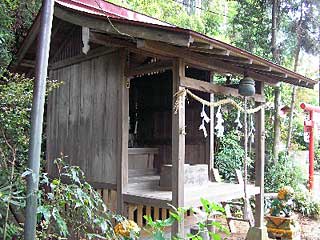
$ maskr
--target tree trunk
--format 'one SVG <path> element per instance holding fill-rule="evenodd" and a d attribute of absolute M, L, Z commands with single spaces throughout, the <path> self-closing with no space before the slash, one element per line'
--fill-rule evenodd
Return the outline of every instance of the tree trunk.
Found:
<path fill-rule="evenodd" d="M 280 86 L 275 86 L 274 89 L 274 127 L 274 139 L 272 152 L 273 154 L 273 161 L 277 163 L 279 153 L 280 139 L 280 124 L 281 126 L 279 111 L 280 113 L 280 107 L 281 97 Z M 279 63 L 279 58 L 278 54 L 276 41 L 277 33 L 277 26 L 278 4 L 278 0 L 273 0 L 272 5 L 272 30 L 271 49 L 272 53 L 274 62 Z"/>
<path fill-rule="evenodd" d="M 279 62 L 277 51 L 277 45 L 276 41 L 277 37 L 277 24 L 278 6 L 278 0 L 273 0 L 272 3 L 272 29 L 271 36 L 272 34 L 271 43 L 271 48 L 273 59 L 276 63 L 280 63 Z"/>
<path fill-rule="evenodd" d="M 301 1 L 300 12 L 300 18 L 297 24 L 296 31 L 297 42 L 295 54 L 294 63 L 294 72 L 298 71 L 297 70 L 300 52 L 301 48 L 302 36 L 302 25 L 301 27 L 303 16 L 303 1 Z M 292 130 L 293 122 L 294 109 L 295 105 L 296 97 L 296 87 L 295 84 L 292 88 L 292 96 L 290 110 L 289 125 L 287 138 L 286 149 L 288 153 L 291 145 Z"/>
<path fill-rule="evenodd" d="M 273 160 L 275 164 L 278 160 L 280 143 L 280 128 L 281 124 L 280 117 L 280 113 L 281 95 L 280 86 L 276 86 L 275 88 L 274 86 L 274 135 L 273 150 Z"/>
<path fill-rule="evenodd" d="M 292 89 L 292 95 L 290 107 L 289 127 L 288 130 L 287 141 L 286 148 L 288 152 L 291 145 L 292 130 L 293 120 L 294 110 L 296 98 L 296 86 L 293 86 Z M 296 72 L 297 70 L 299 58 L 301 46 L 301 37 L 299 33 L 298 34 L 298 38 L 296 50 L 294 62 L 294 71 Z"/>

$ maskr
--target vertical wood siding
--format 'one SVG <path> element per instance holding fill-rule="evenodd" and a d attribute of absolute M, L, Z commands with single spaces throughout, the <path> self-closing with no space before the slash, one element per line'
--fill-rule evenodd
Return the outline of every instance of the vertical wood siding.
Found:
<path fill-rule="evenodd" d="M 56 170 L 52 161 L 61 155 L 67 156 L 66 161 L 71 164 L 80 166 L 85 173 L 88 181 L 106 183 L 116 183 L 117 140 L 116 140 L 118 123 L 116 117 L 117 110 L 118 86 L 120 79 L 119 65 L 120 61 L 118 53 L 112 53 L 107 55 L 88 60 L 66 67 L 50 71 L 50 78 L 64 82 L 62 86 L 52 92 L 49 96 L 47 114 L 47 151 L 48 171 L 50 175 L 56 175 Z"/>

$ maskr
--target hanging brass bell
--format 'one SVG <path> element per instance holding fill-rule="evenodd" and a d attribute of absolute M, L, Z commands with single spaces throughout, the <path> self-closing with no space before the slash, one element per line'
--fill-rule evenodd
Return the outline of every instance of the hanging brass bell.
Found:
<path fill-rule="evenodd" d="M 255 81 L 251 78 L 247 76 L 246 76 L 241 80 L 240 81 L 238 89 L 239 94 L 243 96 L 253 96 L 255 93 Z"/>

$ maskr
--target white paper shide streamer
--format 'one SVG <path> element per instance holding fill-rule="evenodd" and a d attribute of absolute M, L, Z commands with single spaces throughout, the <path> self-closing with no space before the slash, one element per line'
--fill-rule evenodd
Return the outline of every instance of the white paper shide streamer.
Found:
<path fill-rule="evenodd" d="M 221 110 L 221 106 L 219 106 L 216 114 L 217 122 L 216 127 L 215 125 L 215 129 L 217 133 L 216 137 L 220 138 L 224 136 L 224 127 L 223 125 L 224 121 L 222 117 Z"/>
<path fill-rule="evenodd" d="M 250 130 L 248 136 L 251 140 L 251 143 L 254 143 L 255 127 L 253 119 L 253 117 L 254 116 L 250 115 Z"/>
<path fill-rule="evenodd" d="M 203 104 L 202 110 L 200 115 L 202 119 L 202 122 L 199 128 L 200 132 L 202 129 L 205 139 L 208 135 L 207 130 L 205 126 L 205 123 L 209 124 L 208 123 L 210 122 L 210 118 L 208 116 L 205 111 L 205 105 Z"/>
<path fill-rule="evenodd" d="M 237 133 L 241 131 L 240 130 L 244 127 L 243 126 L 240 120 L 240 114 L 241 114 L 240 110 L 238 110 L 237 117 L 235 121 L 236 125 L 237 123 L 236 130 Z"/>

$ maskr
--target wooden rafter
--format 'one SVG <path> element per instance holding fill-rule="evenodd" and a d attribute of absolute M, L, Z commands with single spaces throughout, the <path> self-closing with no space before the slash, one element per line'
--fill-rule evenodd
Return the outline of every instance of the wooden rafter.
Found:
<path fill-rule="evenodd" d="M 58 49 L 56 50 L 54 54 L 51 58 L 54 60 L 55 60 L 57 56 L 59 56 L 60 53 L 64 50 L 66 45 L 72 38 L 73 33 L 76 31 L 77 27 L 75 26 L 73 26 L 69 34 L 63 41 L 60 45 Z"/>
<path fill-rule="evenodd" d="M 210 49 L 195 47 L 191 46 L 190 49 L 195 52 L 205 53 L 210 54 L 222 55 L 227 56 L 231 53 L 230 52 L 229 50 L 214 48 L 210 48 Z"/>
<path fill-rule="evenodd" d="M 20 64 L 22 67 L 35 68 L 35 61 L 31 60 L 23 59 L 20 61 Z"/>
<path fill-rule="evenodd" d="M 210 57 L 212 57 L 212 58 L 226 61 L 230 62 L 243 63 L 250 64 L 248 65 L 252 64 L 253 60 L 248 58 L 235 56 L 229 55 L 224 56 L 215 54 L 211 54 Z"/>
<path fill-rule="evenodd" d="M 17 58 L 15 62 L 14 61 L 14 65 L 19 65 L 19 64 L 24 57 L 27 52 L 36 39 L 40 26 L 40 15 L 38 15 L 31 28 L 27 36 L 23 42 L 17 54 L 16 53 Z"/>
<path fill-rule="evenodd" d="M 262 65 L 253 63 L 251 64 L 239 63 L 239 62 L 237 63 L 235 62 L 230 64 L 245 68 L 253 70 L 262 70 L 266 72 L 268 72 L 272 71 L 272 68 L 269 66 Z"/>

